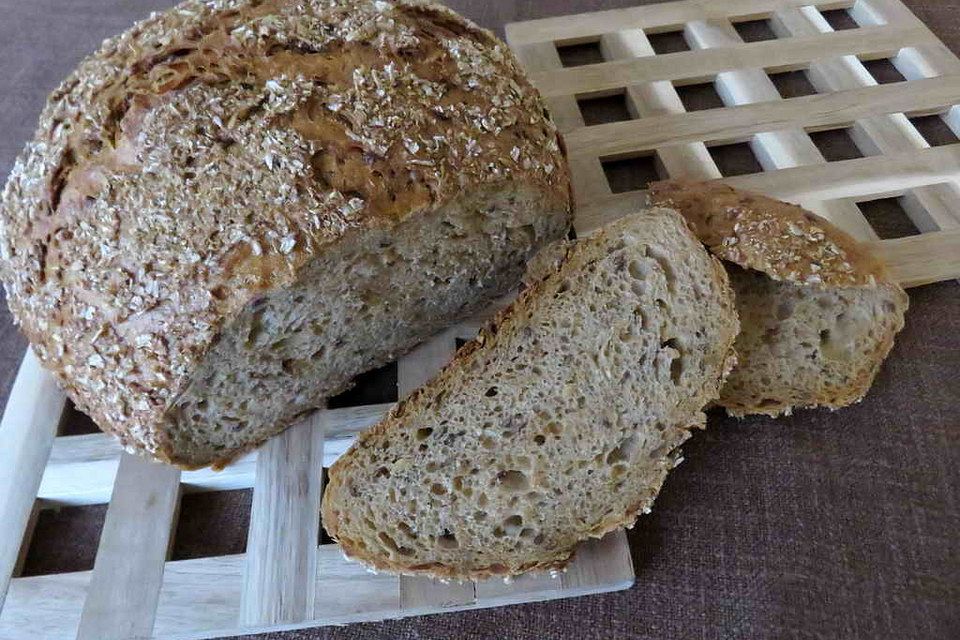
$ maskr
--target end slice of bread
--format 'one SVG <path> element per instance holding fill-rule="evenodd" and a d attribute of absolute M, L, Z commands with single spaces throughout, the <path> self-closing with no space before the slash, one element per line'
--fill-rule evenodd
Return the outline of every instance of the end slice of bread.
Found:
<path fill-rule="evenodd" d="M 717 397 L 723 377 L 733 364 L 732 345 L 738 329 L 732 294 L 722 265 L 705 251 L 675 211 L 657 209 L 619 220 L 596 235 L 554 251 L 518 299 L 470 344 L 430 383 L 399 404 L 385 420 L 365 433 L 332 468 L 323 501 L 323 524 L 347 555 L 380 570 L 461 579 L 513 574 L 565 565 L 578 542 L 632 523 L 639 512 L 649 509 L 691 428 L 704 425 L 703 407 Z"/>
<path fill-rule="evenodd" d="M 890 278 L 883 264 L 868 248 L 835 226 L 801 207 L 713 182 L 666 181 L 651 185 L 651 199 L 656 203 L 678 209 L 713 253 L 726 261 L 742 326 L 736 345 L 738 364 L 722 389 L 719 403 L 733 415 L 764 414 L 774 416 L 790 412 L 793 408 L 823 406 L 836 409 L 863 399 L 902 326 L 909 299 L 901 287 Z"/>

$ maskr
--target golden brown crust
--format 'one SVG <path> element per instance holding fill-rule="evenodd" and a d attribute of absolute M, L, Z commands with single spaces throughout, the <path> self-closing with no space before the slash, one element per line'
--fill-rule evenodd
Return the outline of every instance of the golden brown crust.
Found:
<path fill-rule="evenodd" d="M 545 200 L 567 207 L 570 180 L 554 126 L 545 118 L 542 102 L 505 46 L 485 31 L 437 4 L 409 1 L 190 0 L 109 40 L 51 95 L 34 137 L 15 164 L 0 203 L 0 269 L 10 308 L 43 363 L 57 375 L 79 407 L 126 444 L 173 462 L 177 458 L 160 424 L 227 321 L 259 294 L 290 285 L 304 265 L 330 245 L 365 227 L 391 227 L 409 217 L 441 206 L 467 189 L 521 182 L 542 190 Z"/>
<path fill-rule="evenodd" d="M 720 182 L 704 182 L 672 180 L 651 183 L 650 194 L 653 203 L 677 209 L 687 220 L 700 240 L 717 256 L 745 268 L 761 271 L 773 279 L 792 282 L 803 285 L 848 286 L 872 285 L 888 279 L 884 265 L 863 246 L 846 233 L 827 221 L 800 207 L 758 194 L 735 189 Z"/>
<path fill-rule="evenodd" d="M 686 219 L 700 240 L 717 256 L 744 268 L 759 271 L 773 280 L 816 290 L 857 287 L 873 289 L 886 294 L 893 302 L 890 326 L 880 333 L 872 350 L 859 359 L 865 365 L 858 368 L 847 384 L 841 387 L 824 385 L 804 390 L 803 397 L 778 398 L 767 392 L 761 404 L 754 393 L 743 395 L 725 386 L 718 402 L 732 415 L 740 417 L 753 414 L 776 416 L 790 413 L 794 407 L 810 408 L 820 406 L 836 409 L 858 402 L 866 395 L 880 366 L 893 347 L 895 335 L 903 326 L 903 315 L 910 301 L 900 285 L 892 281 L 882 262 L 865 246 L 829 222 L 798 206 L 761 195 L 735 189 L 722 183 L 673 180 L 650 184 L 651 201 L 676 208 Z M 750 368 L 749 353 L 742 366 Z"/>

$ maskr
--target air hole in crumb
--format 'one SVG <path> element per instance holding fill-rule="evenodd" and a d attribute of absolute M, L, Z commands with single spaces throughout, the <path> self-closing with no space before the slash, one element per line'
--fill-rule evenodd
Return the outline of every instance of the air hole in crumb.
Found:
<path fill-rule="evenodd" d="M 638 447 L 638 439 L 636 435 L 632 435 L 625 438 L 613 449 L 609 452 L 606 458 L 606 463 L 611 464 L 629 461 L 635 454 Z"/>
<path fill-rule="evenodd" d="M 488 388 L 484 395 L 487 397 L 495 397 L 498 393 L 498 388 L 495 386 L 491 386 L 493 387 Z"/>
<path fill-rule="evenodd" d="M 391 536 L 385 532 L 379 532 L 377 537 L 384 547 L 391 551 L 395 553 L 399 551 L 399 546 Z"/>
<path fill-rule="evenodd" d="M 650 273 L 649 265 L 646 264 L 637 260 L 633 260 L 628 263 L 628 271 L 631 277 L 637 280 L 646 280 Z"/>
<path fill-rule="evenodd" d="M 498 473 L 497 478 L 497 483 L 506 490 L 515 492 L 524 491 L 529 488 L 529 482 L 526 474 L 521 471 L 515 470 L 506 470 Z"/>
<path fill-rule="evenodd" d="M 459 548 L 458 541 L 453 533 L 446 532 L 438 538 L 438 546 L 443 549 L 453 550 Z"/>
<path fill-rule="evenodd" d="M 512 515 L 505 519 L 503 524 L 503 528 L 507 534 L 512 536 L 517 534 L 521 531 L 523 523 L 523 518 L 519 515 Z"/>
<path fill-rule="evenodd" d="M 433 429 L 428 427 L 424 427 L 426 428 L 421 428 L 416 430 L 415 436 L 416 441 L 422 441 L 426 439 L 433 433 Z"/>
<path fill-rule="evenodd" d="M 438 483 L 433 483 L 430 489 L 431 493 L 435 495 L 444 495 L 448 492 L 445 487 Z"/>
<path fill-rule="evenodd" d="M 539 434 L 534 437 L 534 442 L 539 446 L 543 446 L 541 445 L 545 444 L 546 440 L 545 436 Z"/>

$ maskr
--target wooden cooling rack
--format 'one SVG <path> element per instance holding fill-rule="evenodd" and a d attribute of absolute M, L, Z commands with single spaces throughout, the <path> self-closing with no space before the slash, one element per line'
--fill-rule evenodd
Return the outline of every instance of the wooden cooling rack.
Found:
<path fill-rule="evenodd" d="M 960 276 L 960 61 L 897 0 L 690 0 L 507 25 L 507 38 L 544 96 L 566 139 L 572 162 L 580 234 L 643 206 L 646 194 L 642 180 L 626 189 L 608 179 L 612 166 L 640 176 L 648 164 L 657 176 L 716 179 L 805 205 L 877 248 L 907 287 Z M 347 448 L 357 432 L 378 420 L 390 406 L 379 404 L 321 411 L 221 472 L 183 472 L 127 455 L 106 435 L 57 436 L 67 399 L 29 351 L 22 363 L 0 430 L 0 638 L 212 638 L 266 630 L 298 628 L 568 597 L 626 588 L 634 581 L 633 565 L 623 531 L 581 546 L 570 569 L 562 575 L 527 575 L 511 583 L 484 581 L 448 585 L 424 579 L 374 575 L 343 560 L 335 544 L 318 545 L 321 466 L 327 467 Z M 254 488 L 246 554 L 171 561 L 167 558 L 182 492 Z M 17 578 L 38 511 L 50 507 L 109 503 L 93 570 Z M 453 356 L 457 338 L 472 338 L 482 318 L 444 332 L 398 362 L 398 394 L 410 393 Z M 863 212 L 865 202 L 895 198 L 919 233 L 905 237 L 881 239 Z M 761 170 L 748 175 L 728 176 L 717 159 L 722 148 L 747 144 Z M 817 133 L 839 130 L 850 136 L 859 156 L 840 160 L 824 156 L 816 142 Z M 623 101 L 621 121 L 587 125 L 584 106 L 597 98 Z M 802 72 L 814 90 L 808 95 L 784 97 L 777 88 L 778 73 Z M 718 94 L 718 108 L 688 112 L 684 91 L 703 84 Z M 954 144 L 932 147 L 915 125 L 932 116 L 952 134 Z M 570 48 L 595 49 L 592 65 L 563 66 Z M 900 82 L 879 84 L 870 67 L 888 60 Z M 761 24 L 768 32 L 764 39 L 743 38 L 744 26 Z M 655 45 L 666 37 L 684 51 L 665 53 Z M 837 10 L 850 29 L 834 29 Z"/>

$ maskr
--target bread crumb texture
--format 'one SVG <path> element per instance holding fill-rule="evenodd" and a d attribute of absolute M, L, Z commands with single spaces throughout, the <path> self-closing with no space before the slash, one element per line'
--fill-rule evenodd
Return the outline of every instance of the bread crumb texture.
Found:
<path fill-rule="evenodd" d="M 129 446 L 186 465 L 201 464 L 265 437 L 293 415 L 264 415 L 256 433 L 232 442 L 192 442 L 195 453 L 181 457 L 170 437 L 184 413 L 177 404 L 196 382 L 194 374 L 233 320 L 256 299 L 298 284 L 305 268 L 339 244 L 365 242 L 380 233 L 369 249 L 374 257 L 390 246 L 390 231 L 404 228 L 411 244 L 418 237 L 412 222 L 470 195 L 472 210 L 460 212 L 463 228 L 446 234 L 515 234 L 511 251 L 492 248 L 481 260 L 497 267 L 526 258 L 523 251 L 562 234 L 569 220 L 569 176 L 554 127 L 505 44 L 444 7 L 425 2 L 252 0 L 189 1 L 137 24 L 81 63 L 50 97 L 35 136 L 16 161 L 0 203 L 0 258 L 9 307 L 43 363 L 57 375 L 79 407 Z M 515 219 L 504 227 L 485 228 L 499 213 L 489 204 L 499 197 L 516 210 L 521 202 L 546 222 Z M 482 274 L 474 259 L 474 298 L 506 286 L 502 273 Z M 447 284 L 422 273 L 411 287 L 437 286 L 440 299 Z M 320 400 L 303 394 L 290 400 L 299 412 Z M 416 339 L 409 336 L 377 356 L 381 360 Z M 420 227 L 441 226 L 442 217 L 434 216 Z M 432 320 L 449 319 L 453 309 L 443 309 Z M 442 240 L 423 228 L 425 242 Z M 244 392 L 255 398 L 271 389 Z"/>
<path fill-rule="evenodd" d="M 380 570 L 463 579 L 563 567 L 578 542 L 633 523 L 639 513 L 648 511 L 667 474 L 680 461 L 678 448 L 693 428 L 704 426 L 703 406 L 718 397 L 720 384 L 732 361 L 732 344 L 738 329 L 732 292 L 721 264 L 704 250 L 674 211 L 659 209 L 626 217 L 589 238 L 551 250 L 528 288 L 430 383 L 399 403 L 386 419 L 362 435 L 331 469 L 323 503 L 323 524 L 348 555 Z"/>
<path fill-rule="evenodd" d="M 711 251 L 725 261 L 735 292 L 742 328 L 735 345 L 739 362 L 722 389 L 720 403 L 733 415 L 789 413 L 794 407 L 824 406 L 835 410 L 863 399 L 903 325 L 909 299 L 904 290 L 890 278 L 882 262 L 865 246 L 826 220 L 802 208 L 761 195 L 737 190 L 718 182 L 665 181 L 651 185 L 651 199 L 658 204 L 676 207 Z"/>

